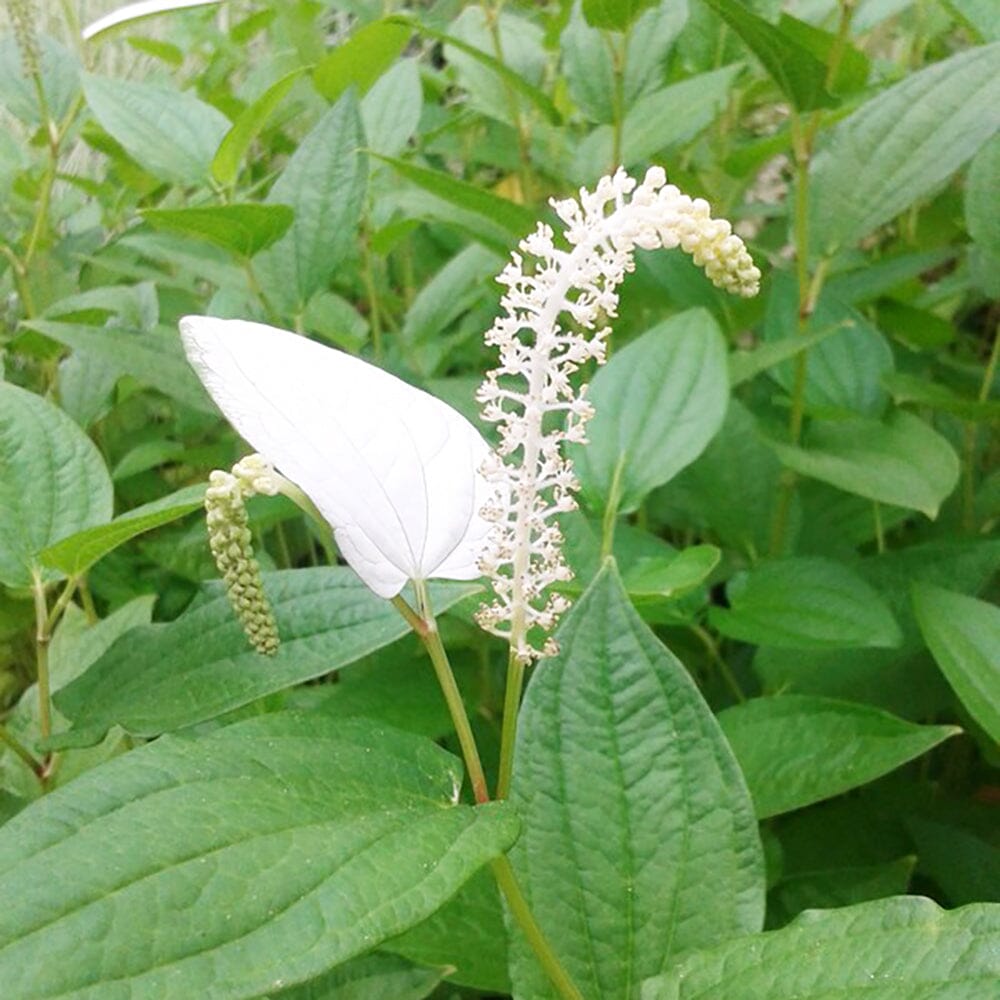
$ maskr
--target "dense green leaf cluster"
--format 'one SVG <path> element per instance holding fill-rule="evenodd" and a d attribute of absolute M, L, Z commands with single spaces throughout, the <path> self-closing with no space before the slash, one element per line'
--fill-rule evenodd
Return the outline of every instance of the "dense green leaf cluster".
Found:
<path fill-rule="evenodd" d="M 977 1000 L 1000 992 L 1000 540 L 1000 19 L 991 0 L 570 0 L 510 3 L 238 0 L 146 5 L 84 40 L 83 4 L 10 3 L 0 42 L 0 989 L 3 1000 L 205 998 L 337 1000 L 562 996 L 503 886 L 506 856 L 538 925 L 585 1000 L 775 1000 L 816 997 Z M 475 417 L 474 389 L 494 362 L 481 337 L 499 311 L 497 275 L 514 244 L 540 221 L 559 229 L 549 204 L 623 166 L 638 177 L 652 164 L 735 226 L 764 274 L 760 297 L 745 302 L 720 293 L 680 251 L 640 252 L 623 288 L 606 367 L 578 372 L 595 409 L 586 444 L 570 447 L 582 508 L 561 517 L 572 607 L 524 693 L 509 800 L 473 805 L 458 759 L 459 739 L 413 625 L 340 564 L 328 533 L 282 497 L 252 499 L 247 511 L 282 646 L 268 659 L 250 649 L 218 583 L 200 512 L 207 474 L 245 454 L 184 358 L 176 321 L 187 313 L 250 319 L 298 331 L 385 368 Z M 429 594 L 491 784 L 498 769 L 507 649 L 473 624 L 483 585 L 435 582 Z"/>

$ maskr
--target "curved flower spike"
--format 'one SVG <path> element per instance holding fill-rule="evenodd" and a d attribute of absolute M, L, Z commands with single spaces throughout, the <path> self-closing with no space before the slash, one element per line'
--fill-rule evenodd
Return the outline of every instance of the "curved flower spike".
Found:
<path fill-rule="evenodd" d="M 500 444 L 483 471 L 492 482 L 505 483 L 509 502 L 494 511 L 496 526 L 480 562 L 485 575 L 491 578 L 496 599 L 482 606 L 476 618 L 483 628 L 508 639 L 516 657 L 524 663 L 557 650 L 552 638 L 539 647 L 529 642 L 529 632 L 550 632 L 569 603 L 561 593 L 548 593 L 549 587 L 572 576 L 563 558 L 558 515 L 577 507 L 572 494 L 579 488 L 570 460 L 561 454 L 562 441 L 586 443 L 585 424 L 593 415 L 593 407 L 571 377 L 590 359 L 603 365 L 610 328 L 604 322 L 617 315 L 618 287 L 634 266 L 634 250 L 682 247 L 718 287 L 746 297 L 757 293 L 761 276 L 743 243 L 726 220 L 711 218 L 707 201 L 689 198 L 667 182 L 663 168 L 653 165 L 640 183 L 621 169 L 600 179 L 593 192 L 581 188 L 579 197 L 550 202 L 564 225 L 567 248 L 558 244 L 555 231 L 543 222 L 523 240 L 497 279 L 507 290 L 501 301 L 502 312 L 486 335 L 486 343 L 499 349 L 499 366 L 488 374 L 477 394 L 484 420 L 498 425 Z M 558 414 L 562 420 L 545 424 L 546 414 Z"/>
<path fill-rule="evenodd" d="M 382 598 L 396 597 L 407 581 L 437 578 L 464 580 L 479 578 L 478 556 L 491 526 L 479 515 L 494 493 L 479 471 L 491 449 L 469 421 L 442 401 L 361 360 L 298 335 L 253 322 L 189 316 L 180 321 L 181 335 L 192 366 L 232 426 L 270 463 L 310 498 L 332 527 L 341 552 L 363 581 Z"/>

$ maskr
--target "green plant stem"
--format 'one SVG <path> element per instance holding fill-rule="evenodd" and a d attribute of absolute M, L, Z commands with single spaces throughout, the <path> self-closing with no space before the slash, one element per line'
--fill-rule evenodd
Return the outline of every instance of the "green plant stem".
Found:
<path fill-rule="evenodd" d="M 23 257 L 19 257 L 6 247 L 3 251 L 10 261 L 13 275 L 25 316 L 30 318 L 37 313 L 27 277 L 31 264 L 41 242 L 42 235 L 48 226 L 48 218 L 53 186 L 58 175 L 58 162 L 62 144 L 83 103 L 83 97 L 77 97 L 61 125 L 51 119 L 47 101 L 40 76 L 34 73 L 33 78 L 43 127 L 47 136 L 48 161 L 36 201 L 35 215 Z"/>
<path fill-rule="evenodd" d="M 279 521 L 275 526 L 275 536 L 277 541 L 279 553 L 282 563 L 282 568 L 288 569 L 293 568 L 293 562 L 286 534 L 283 523 Z"/>
<path fill-rule="evenodd" d="M 478 751 L 466 711 L 445 650 L 442 644 L 425 582 L 413 581 L 419 610 L 411 607 L 401 594 L 391 600 L 393 604 L 423 642 L 433 664 L 457 733 L 477 804 L 489 802 L 490 798 Z M 498 885 L 505 897 L 512 914 L 546 974 L 564 1000 L 583 1000 L 582 996 L 563 967 L 533 915 L 508 859 L 501 855 L 490 864 Z M 516 685 L 508 684 L 508 706 L 514 697 L 514 712 L 505 711 L 504 725 L 506 730 L 508 714 L 515 717 L 520 686 L 519 679 Z M 513 735 L 511 731 L 509 743 L 512 748 Z M 523 666 L 518 676 L 523 678 Z"/>
<path fill-rule="evenodd" d="M 250 292 L 256 296 L 262 305 L 268 318 L 272 325 L 280 324 L 280 319 L 270 302 L 260 283 L 252 262 L 252 258 L 246 257 L 242 261 Z"/>
<path fill-rule="evenodd" d="M 501 77 L 501 81 L 512 122 L 517 136 L 520 165 L 520 175 L 521 197 L 526 201 L 530 200 L 531 161 L 530 146 L 530 134 L 525 122 L 518 96 L 511 86 L 507 79 Z M 500 65 L 505 65 L 502 37 L 500 30 L 500 16 L 504 0 L 499 0 L 494 6 L 484 5 L 482 9 L 491 39 L 494 57 Z"/>
<path fill-rule="evenodd" d="M 525 671 L 525 664 L 517 658 L 512 648 L 509 655 L 502 722 L 498 780 L 496 790 L 496 798 L 505 799 L 509 795 L 513 771 L 513 763 L 520 703 Z"/>
<path fill-rule="evenodd" d="M 974 474 L 975 456 L 978 439 L 978 429 L 975 421 L 968 421 L 965 428 L 964 443 L 963 484 L 963 528 L 970 533 L 975 530 L 975 478 Z M 996 375 L 1000 352 L 1000 307 L 995 307 L 989 313 L 994 325 L 992 346 L 977 397 L 978 402 L 985 403 L 989 398 Z"/>
<path fill-rule="evenodd" d="M 36 631 L 36 655 L 39 708 L 39 731 L 43 740 L 47 740 L 51 734 L 51 699 L 48 652 L 51 635 L 49 624 L 49 612 L 46 599 L 45 586 L 37 572 L 33 574 L 32 592 L 34 600 Z"/>
<path fill-rule="evenodd" d="M 796 259 L 796 276 L 798 292 L 797 335 L 804 336 L 808 331 L 808 327 L 823 285 L 828 264 L 828 258 L 822 258 L 814 273 L 809 270 L 809 171 L 811 159 L 812 129 L 804 127 L 800 118 L 793 114 L 792 123 L 792 138 L 795 162 L 795 192 L 793 233 Z M 809 353 L 808 349 L 798 352 L 795 358 L 793 383 L 789 419 L 789 440 L 794 445 L 800 444 L 804 422 Z M 783 549 L 786 527 L 797 480 L 793 473 L 787 472 L 780 477 L 769 547 L 773 555 L 779 555 Z"/>
<path fill-rule="evenodd" d="M 738 702 L 742 703 L 746 701 L 746 696 L 728 663 L 722 656 L 717 644 L 709 632 L 702 626 L 698 624 L 691 624 L 690 629 L 702 643 L 706 650 L 712 663 L 716 666 L 723 681 Z"/>
<path fill-rule="evenodd" d="M 26 272 L 32 260 L 40 242 L 42 233 L 47 225 L 51 194 L 56 174 L 55 163 L 50 162 L 45 171 L 37 200 L 35 217 L 22 263 Z"/>
<path fill-rule="evenodd" d="M 613 171 L 622 165 L 624 121 L 625 117 L 625 105 L 624 84 L 626 68 L 629 34 L 627 30 L 622 36 L 620 46 L 616 45 L 610 35 L 605 35 L 610 52 L 612 63 L 613 84 L 612 101 L 613 114 L 612 133 L 612 161 L 608 170 Z"/>
<path fill-rule="evenodd" d="M 421 639 L 433 665 L 456 731 L 476 802 L 480 804 L 490 801 L 487 783 L 465 706 L 439 633 L 425 583 L 421 581 L 414 581 L 419 612 L 410 607 L 401 595 L 393 599 L 393 603 Z"/>
<path fill-rule="evenodd" d="M 857 0 L 840 0 L 840 15 L 837 32 L 829 53 L 829 59 L 824 84 L 826 90 L 830 92 L 844 57 L 850 35 L 850 29 L 853 17 L 857 4 Z M 807 143 L 811 150 L 821 121 L 821 113 L 817 111 L 811 115 L 807 129 Z"/>
<path fill-rule="evenodd" d="M 814 272 L 810 273 L 809 218 L 809 174 L 815 138 L 821 122 L 821 113 L 814 110 L 806 121 L 793 111 L 791 121 L 791 134 L 795 165 L 795 193 L 793 235 L 795 248 L 798 295 L 798 334 L 804 336 L 820 294 L 829 260 L 824 257 Z M 796 355 L 789 422 L 789 437 L 793 445 L 798 445 L 801 440 L 804 418 L 809 352 L 805 349 Z M 778 556 L 783 549 L 789 512 L 797 480 L 793 473 L 788 471 L 780 477 L 770 540 L 771 553 Z M 847 47 L 856 0 L 840 0 L 840 18 L 836 35 L 828 59 L 825 83 L 827 90 L 833 85 Z"/>
<path fill-rule="evenodd" d="M 51 117 L 48 103 L 40 73 L 32 73 L 32 80 L 36 95 L 42 127 L 46 134 L 48 150 L 48 161 L 37 200 L 35 219 L 24 255 L 23 264 L 26 271 L 33 257 L 47 224 L 52 190 L 56 176 L 63 131 Z"/>
<path fill-rule="evenodd" d="M 10 263 L 14 284 L 26 318 L 32 318 L 36 312 L 30 285 L 27 280 L 27 272 L 20 258 L 7 246 L 0 246 L 0 250 L 7 258 Z"/>
<path fill-rule="evenodd" d="M 613 554 L 615 530 L 622 496 L 622 479 L 627 458 L 627 455 L 623 453 L 619 458 L 615 468 L 604 513 L 602 517 L 602 535 L 600 557 L 602 561 Z"/>
<path fill-rule="evenodd" d="M 873 501 L 873 515 L 877 549 L 878 554 L 883 554 L 885 551 L 885 540 L 883 523 L 881 513 L 881 504 L 877 501 Z"/>
<path fill-rule="evenodd" d="M 366 234 L 363 240 L 362 262 L 361 274 L 369 307 L 369 319 L 371 331 L 373 353 L 376 361 L 381 361 L 383 349 L 382 342 L 382 316 L 372 262 L 372 254 L 369 240 Z"/>
<path fill-rule="evenodd" d="M 457 733 L 477 804 L 483 804 L 490 801 L 485 777 L 466 711 L 438 631 L 424 581 L 413 581 L 419 610 L 413 609 L 401 595 L 392 599 L 392 603 L 421 639 L 432 661 Z M 543 969 L 564 1000 L 583 1000 L 582 996 L 563 967 L 533 915 L 508 859 L 501 855 L 490 864 L 498 885 L 504 895 L 511 911 Z"/>
<path fill-rule="evenodd" d="M 334 562 L 335 541 L 331 527 L 322 514 L 309 497 L 295 484 L 281 475 L 275 472 L 273 476 L 278 486 L 278 492 L 296 504 L 314 523 L 319 533 L 321 543 L 330 563 Z"/>
<path fill-rule="evenodd" d="M 505 897 L 511 912 L 518 924 L 552 984 L 565 1000 L 584 1000 L 582 995 L 557 958 L 536 920 L 516 878 L 515 872 L 506 856 L 500 856 L 490 863 L 498 885 Z"/>
<path fill-rule="evenodd" d="M 72 577 L 67 580 L 63 589 L 49 613 L 47 618 L 46 629 L 47 633 L 51 636 L 57 624 L 66 608 L 70 602 L 77 588 L 79 581 L 77 577 Z"/>
<path fill-rule="evenodd" d="M 81 577 L 78 582 L 78 586 L 81 604 L 87 619 L 89 625 L 95 624 L 100 620 L 97 612 L 90 589 L 85 577 Z"/>
<path fill-rule="evenodd" d="M 985 403 L 989 398 L 996 376 L 998 365 L 1000 361 L 1000 316 L 997 315 L 1000 308 L 991 311 L 994 318 L 994 330 L 992 347 L 977 398 L 978 402 Z"/>
<path fill-rule="evenodd" d="M 5 726 L 0 723 L 0 742 L 4 743 L 31 771 L 39 780 L 43 780 L 44 767 L 17 738 L 13 736 Z"/>

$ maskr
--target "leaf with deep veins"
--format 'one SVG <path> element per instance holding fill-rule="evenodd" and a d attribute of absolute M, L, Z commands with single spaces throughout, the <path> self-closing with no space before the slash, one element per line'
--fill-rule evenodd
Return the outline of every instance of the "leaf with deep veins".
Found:
<path fill-rule="evenodd" d="M 367 723 L 288 713 L 255 718 L 223 729 L 201 740 L 163 739 L 102 766 L 27 808 L 0 830 L 0 975 L 6 1000 L 35 1000 L 71 996 L 77 1000 L 159 996 L 249 998 L 312 978 L 398 934 L 429 916 L 486 862 L 507 848 L 517 834 L 518 820 L 503 803 L 474 808 L 456 804 L 462 769 L 456 760 L 429 741 Z"/>

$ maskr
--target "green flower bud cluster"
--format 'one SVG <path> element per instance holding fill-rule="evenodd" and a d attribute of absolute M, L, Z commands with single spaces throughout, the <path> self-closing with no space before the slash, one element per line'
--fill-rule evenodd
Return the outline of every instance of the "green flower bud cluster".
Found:
<path fill-rule="evenodd" d="M 36 28 L 36 16 L 32 0 L 7 0 L 8 13 L 12 24 L 15 42 L 20 53 L 23 72 L 26 77 L 38 76 L 40 56 Z"/>
<path fill-rule="evenodd" d="M 216 470 L 211 473 L 205 497 L 209 542 L 214 559 L 223 577 L 230 602 L 249 640 L 258 652 L 265 655 L 274 655 L 279 645 L 277 626 L 271 607 L 264 593 L 259 564 L 254 557 L 245 501 L 257 493 L 272 495 L 277 492 L 277 481 L 272 470 L 259 455 L 251 455 L 237 463 L 230 472 Z"/>

